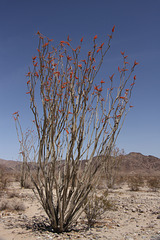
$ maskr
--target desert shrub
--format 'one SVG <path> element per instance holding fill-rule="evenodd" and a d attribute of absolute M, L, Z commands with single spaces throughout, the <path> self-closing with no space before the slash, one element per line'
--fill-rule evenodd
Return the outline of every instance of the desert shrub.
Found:
<path fill-rule="evenodd" d="M 147 178 L 146 183 L 149 188 L 154 191 L 157 191 L 160 187 L 160 177 L 154 176 L 156 177 L 153 177 Z"/>
<path fill-rule="evenodd" d="M 116 182 L 118 178 L 118 173 L 123 161 L 124 151 L 125 150 L 120 150 L 120 149 L 114 146 L 109 157 L 106 160 L 104 164 L 104 171 L 106 180 L 106 184 L 108 188 L 114 188 L 114 187 L 117 182 Z"/>
<path fill-rule="evenodd" d="M 24 211 L 25 209 L 25 207 L 23 203 L 19 201 L 15 201 L 13 202 L 5 200 L 2 200 L 0 203 L 0 211 L 7 210 L 12 211 L 16 210 L 14 211 Z"/>
<path fill-rule="evenodd" d="M 13 198 L 17 197 L 18 199 L 20 197 L 18 193 L 14 191 L 10 192 L 7 193 L 8 197 L 9 198 Z"/>
<path fill-rule="evenodd" d="M 18 171 L 14 173 L 14 179 L 16 182 L 20 182 L 21 178 L 21 174 L 20 171 Z"/>
<path fill-rule="evenodd" d="M 140 175 L 135 175 L 133 176 L 129 176 L 128 179 L 128 185 L 131 191 L 139 191 L 140 190 L 140 186 L 141 188 L 144 184 L 144 181 L 142 176 Z"/>
<path fill-rule="evenodd" d="M 3 200 L 5 201 L 1 201 L 0 204 L 0 211 L 2 211 L 8 209 L 8 206 L 10 209 L 8 202 L 9 201 Z"/>
<path fill-rule="evenodd" d="M 119 187 L 125 183 L 126 181 L 126 176 L 125 176 L 122 174 L 118 174 L 115 180 L 115 185 Z"/>
<path fill-rule="evenodd" d="M 14 175 L 14 179 L 15 181 L 20 183 L 21 187 L 27 189 L 32 189 L 33 188 L 33 184 L 29 175 L 29 174 L 25 176 L 25 179 L 23 179 L 22 174 L 19 170 L 19 172 L 17 171 Z"/>
<path fill-rule="evenodd" d="M 0 190 L 2 190 L 6 189 L 7 185 L 9 181 L 8 180 L 7 174 L 4 174 L 6 173 L 2 170 L 4 169 L 0 169 Z"/>
<path fill-rule="evenodd" d="M 1 189 L 0 192 L 0 199 L 4 194 L 4 193 Z"/>
<path fill-rule="evenodd" d="M 24 211 L 25 209 L 25 207 L 23 203 L 19 201 L 15 202 L 12 206 L 13 210 L 20 211 Z"/>
<path fill-rule="evenodd" d="M 32 189 L 33 187 L 33 182 L 32 184 L 31 179 L 29 179 L 25 181 L 24 184 L 24 188 L 27 189 Z"/>
<path fill-rule="evenodd" d="M 101 196 L 98 196 L 98 195 L 94 193 L 90 195 L 89 196 L 86 201 L 85 203 L 86 205 L 84 209 L 85 214 L 87 219 L 88 227 L 93 227 L 97 220 L 101 219 L 102 215 L 108 210 L 116 210 L 115 204 L 109 200 L 107 199 L 108 193 L 106 190 Z"/>

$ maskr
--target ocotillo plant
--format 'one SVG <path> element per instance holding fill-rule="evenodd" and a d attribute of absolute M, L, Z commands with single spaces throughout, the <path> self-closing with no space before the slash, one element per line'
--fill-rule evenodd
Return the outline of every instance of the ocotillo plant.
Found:
<path fill-rule="evenodd" d="M 39 42 L 37 50 L 38 56 L 32 56 L 33 66 L 27 74 L 28 79 L 27 83 L 28 89 L 27 93 L 30 97 L 30 107 L 33 113 L 34 121 L 37 137 L 38 154 L 32 154 L 33 160 L 36 164 L 36 174 L 31 176 L 41 203 L 50 220 L 53 230 L 57 232 L 67 231 L 78 218 L 85 207 L 84 203 L 95 181 L 97 181 L 97 173 L 101 168 L 109 155 L 121 128 L 127 112 L 133 106 L 129 106 L 129 101 L 134 84 L 135 84 L 136 76 L 131 77 L 135 67 L 138 63 L 135 61 L 130 70 L 127 69 L 128 63 L 124 52 L 121 52 L 123 60 L 123 66 L 118 68 L 116 80 L 114 74 L 106 79 L 98 79 L 97 73 L 100 71 L 104 58 L 108 52 L 115 28 L 114 26 L 110 35 L 108 35 L 106 42 L 98 43 L 98 35 L 93 38 L 93 46 L 86 54 L 86 58 L 81 59 L 81 51 L 83 44 L 83 37 L 81 38 L 77 47 L 73 48 L 71 39 L 68 37 L 66 41 L 61 41 L 57 47 L 52 46 L 53 40 L 44 36 L 38 31 Z M 18 116 L 15 112 L 14 117 L 17 125 L 19 121 Z M 95 163 L 95 156 L 102 156 Z M 23 141 L 21 141 L 21 145 L 24 150 L 29 148 L 23 148 Z"/>

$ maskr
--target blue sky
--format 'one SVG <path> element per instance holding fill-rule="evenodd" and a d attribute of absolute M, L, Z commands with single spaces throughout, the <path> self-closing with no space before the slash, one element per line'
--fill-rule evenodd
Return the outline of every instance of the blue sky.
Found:
<path fill-rule="evenodd" d="M 47 0 L 43 1 L 39 0 L 1 0 L 0 5 L 0 88 L 0 158 L 14 160 L 18 159 L 19 146 L 18 144 L 14 122 L 12 118 L 12 113 L 19 110 L 21 115 L 21 121 L 24 128 L 30 125 L 31 117 L 29 106 L 29 100 L 25 93 L 27 90 L 25 74 L 28 72 L 28 68 L 32 63 L 32 56 L 36 54 L 38 40 L 35 34 L 38 30 L 49 38 L 53 38 L 55 43 L 66 39 L 69 33 L 70 38 L 76 43 L 84 36 L 84 44 L 87 48 L 95 33 L 102 42 L 111 31 L 114 24 L 116 26 L 111 48 L 104 66 L 102 69 L 108 75 L 114 72 L 121 60 L 121 56 L 120 51 L 125 51 L 130 62 L 134 62 L 135 58 L 140 64 L 137 67 L 135 73 L 137 77 L 136 83 L 132 97 L 132 104 L 134 107 L 129 113 L 126 120 L 117 142 L 117 146 L 124 149 L 126 153 L 134 151 L 139 152 L 145 155 L 152 155 L 160 157 L 160 96 L 159 92 L 160 86 L 160 26 L 160 13 L 159 15 L 160 4 L 160 0 L 136 0 L 132 1 L 120 0 L 84 0 L 79 1 L 73 0 Z"/>

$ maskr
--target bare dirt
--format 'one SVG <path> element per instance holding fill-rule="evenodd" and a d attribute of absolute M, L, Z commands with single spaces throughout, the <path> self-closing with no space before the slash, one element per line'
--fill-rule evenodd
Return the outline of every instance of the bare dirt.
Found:
<path fill-rule="evenodd" d="M 110 190 L 108 197 L 116 206 L 117 210 L 111 210 L 104 213 L 102 219 L 95 224 L 94 228 L 88 229 L 86 219 L 82 216 L 72 231 L 65 233 L 59 234 L 52 232 L 49 226 L 48 220 L 43 209 L 31 189 L 21 189 L 18 182 L 14 182 L 9 186 L 7 190 L 2 192 L 0 198 L 0 203 L 6 201 L 12 205 L 18 201 L 19 203 L 24 205 L 25 209 L 21 211 L 4 209 L 0 211 L 0 240 L 18 240 L 22 239 L 31 240 L 37 240 L 39 239 L 44 240 L 55 239 L 59 240 L 76 239 L 86 239 L 127 240 L 160 240 L 160 191 L 154 192 L 150 190 L 146 187 L 142 188 L 137 192 L 130 191 L 127 185 L 122 185 L 121 188 Z M 13 198 L 10 193 L 16 193 Z"/>

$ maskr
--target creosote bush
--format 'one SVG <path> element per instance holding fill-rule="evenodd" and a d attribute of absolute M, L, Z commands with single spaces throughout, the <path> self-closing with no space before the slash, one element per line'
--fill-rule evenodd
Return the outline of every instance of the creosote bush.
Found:
<path fill-rule="evenodd" d="M 1 165 L 0 167 L 0 190 L 2 190 L 6 189 L 9 182 L 9 180 L 7 174 L 6 175 L 5 171 Z"/>
<path fill-rule="evenodd" d="M 108 193 L 108 191 L 104 191 L 99 197 L 98 194 L 94 193 L 90 194 L 86 200 L 85 202 L 85 206 L 84 210 L 87 220 L 88 226 L 90 227 L 94 227 L 94 225 L 97 221 L 101 219 L 102 216 L 106 211 L 111 210 L 116 210 L 115 204 L 109 200 L 107 199 Z"/>
<path fill-rule="evenodd" d="M 11 192 L 7 192 L 8 198 L 19 198 L 20 196 L 17 192 L 13 191 L 9 191 Z"/>
<path fill-rule="evenodd" d="M 149 177 L 146 179 L 146 183 L 149 188 L 154 191 L 158 191 L 156 190 L 160 189 L 160 177 L 156 176 L 152 176 L 154 177 Z"/>
<path fill-rule="evenodd" d="M 133 176 L 129 176 L 127 182 L 128 180 L 128 185 L 131 191 L 139 191 L 141 186 L 142 188 L 144 185 L 144 180 L 142 176 L 140 175 L 135 175 Z"/>
<path fill-rule="evenodd" d="M 85 39 L 81 38 L 77 47 L 72 44 L 72 41 L 68 35 L 66 42 L 61 40 L 57 47 L 52 44 L 53 40 L 46 37 L 38 31 L 37 33 L 39 40 L 37 51 L 38 55 L 32 57 L 33 66 L 29 70 L 27 74 L 27 90 L 26 94 L 30 97 L 30 108 L 33 114 L 33 126 L 25 134 L 22 130 L 19 118 L 19 112 L 13 113 L 20 145 L 20 150 L 23 157 L 24 168 L 23 174 L 27 171 L 31 178 L 35 188 L 33 189 L 49 218 L 51 225 L 55 232 L 64 232 L 71 228 L 73 224 L 77 220 L 84 209 L 84 204 L 94 184 L 97 183 L 98 175 L 111 153 L 113 147 L 124 122 L 125 117 L 129 110 L 133 107 L 130 103 L 131 94 L 136 80 L 136 75 L 132 76 L 133 71 L 138 63 L 129 64 L 125 53 L 121 51 L 122 59 L 122 64 L 116 67 L 115 73 L 109 74 L 107 79 L 100 79 L 98 74 L 109 49 L 115 28 L 114 26 L 111 33 L 104 42 L 99 41 L 97 34 L 93 38 L 92 45 L 87 53 L 81 52 Z M 35 173 L 33 176 L 30 166 L 34 164 L 35 168 Z M 99 159 L 94 165 L 95 157 Z"/>
<path fill-rule="evenodd" d="M 120 149 L 116 147 L 113 147 L 110 155 L 106 160 L 104 166 L 104 172 L 106 180 L 106 184 L 107 188 L 114 188 L 116 181 L 118 178 L 118 173 L 123 160 L 124 152 L 124 150 L 119 151 L 121 150 Z"/>
<path fill-rule="evenodd" d="M 6 200 L 2 200 L 0 203 L 0 211 L 8 210 L 11 211 L 24 211 L 25 209 L 25 207 L 23 203 L 14 199 L 11 200 L 13 201 L 9 200 L 11 201 Z"/>

